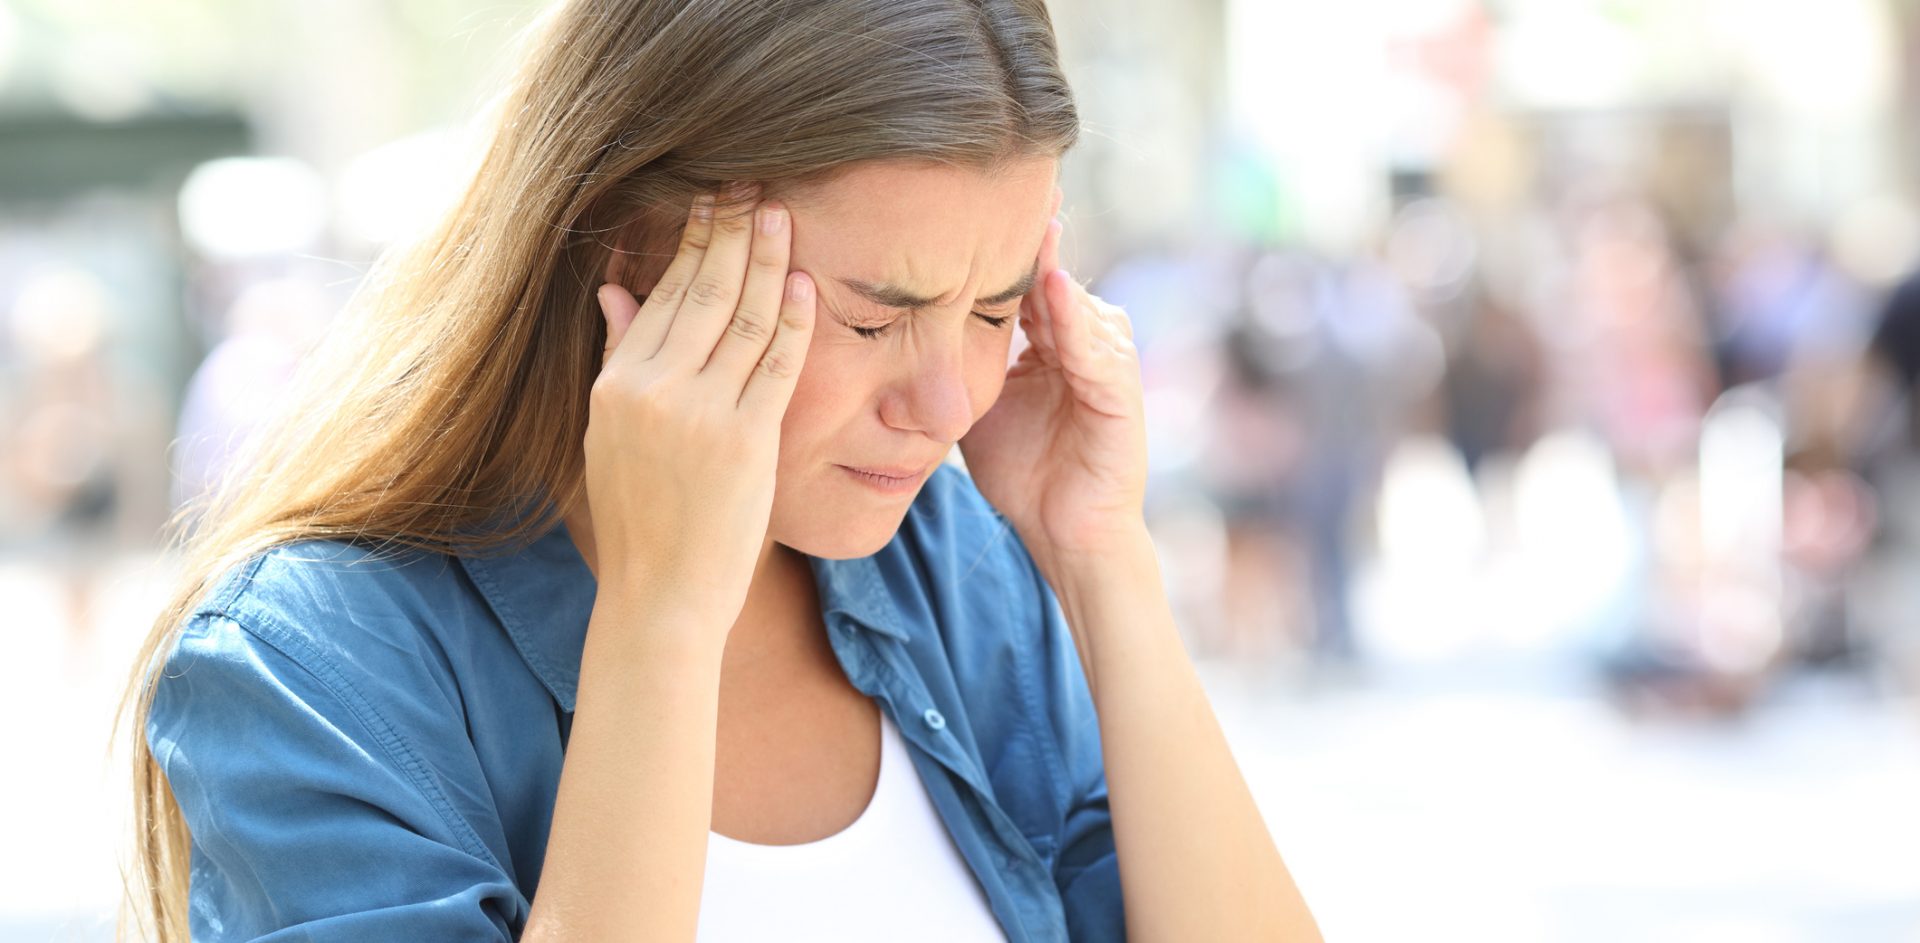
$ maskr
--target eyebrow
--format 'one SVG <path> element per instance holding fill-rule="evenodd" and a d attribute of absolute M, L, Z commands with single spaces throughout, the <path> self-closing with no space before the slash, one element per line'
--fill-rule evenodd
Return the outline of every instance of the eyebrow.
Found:
<path fill-rule="evenodd" d="M 873 303 L 886 307 L 915 310 L 930 307 L 937 302 L 938 298 L 918 295 L 907 289 L 883 283 L 874 283 L 854 278 L 836 277 L 840 283 Z M 1036 259 L 1031 268 L 1014 284 L 995 294 L 977 299 L 976 304 L 989 306 L 1003 304 L 1020 298 L 1030 292 L 1037 279 L 1038 260 Z"/>

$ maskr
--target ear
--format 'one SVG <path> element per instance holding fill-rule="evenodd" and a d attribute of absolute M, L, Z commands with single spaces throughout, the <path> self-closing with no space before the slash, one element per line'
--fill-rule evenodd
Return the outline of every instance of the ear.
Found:
<path fill-rule="evenodd" d="M 1056 216 L 1062 203 L 1064 194 L 1062 188 L 1056 183 L 1053 188 L 1052 197 L 1052 202 L 1049 214 L 1050 217 Z"/>

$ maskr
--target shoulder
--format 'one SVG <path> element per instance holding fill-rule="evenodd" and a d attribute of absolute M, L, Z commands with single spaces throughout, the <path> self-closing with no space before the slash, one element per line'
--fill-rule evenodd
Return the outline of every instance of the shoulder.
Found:
<path fill-rule="evenodd" d="M 309 539 L 279 545 L 257 553 L 222 574 L 193 614 L 234 615 L 264 611 L 282 615 L 330 614 L 345 618 L 396 611 L 428 616 L 456 590 L 450 583 L 459 579 L 459 568 L 452 557 L 410 549 L 380 550 L 361 543 L 335 539 Z"/>
<path fill-rule="evenodd" d="M 225 573 L 190 616 L 152 683 L 152 704 L 141 727 L 193 840 L 195 939 L 209 926 L 236 937 L 313 937 L 347 926 L 380 927 L 379 938 L 503 938 L 526 914 L 526 902 L 513 883 L 511 845 L 503 835 L 484 766 L 470 738 L 465 707 L 417 607 L 433 596 L 430 579 L 438 564 L 423 558 L 409 564 L 341 541 L 309 541 L 261 552 Z M 353 879 L 370 860 L 382 862 L 405 881 L 370 883 Z"/>
<path fill-rule="evenodd" d="M 365 544 L 329 539 L 311 539 L 280 545 L 256 554 L 222 574 L 191 613 L 173 658 L 184 657 L 193 646 L 211 646 L 231 652 L 264 644 L 302 668 L 339 686 L 350 685 L 370 694 L 376 688 L 436 688 L 455 698 L 446 627 L 460 620 L 470 595 L 458 564 L 450 557 L 413 550 L 378 550 Z"/>
<path fill-rule="evenodd" d="M 334 775 L 326 771 L 363 763 L 384 800 L 428 802 L 433 820 L 454 829 L 456 842 L 484 857 L 477 835 L 455 814 L 448 795 L 477 794 L 478 772 L 467 727 L 471 706 L 464 692 L 479 679 L 463 674 L 473 655 L 451 635 L 475 625 L 462 610 L 461 569 L 453 558 L 414 550 L 393 551 L 344 540 L 296 541 L 262 551 L 224 572 L 190 614 L 160 666 L 146 732 L 158 758 L 179 753 L 212 764 L 241 740 L 262 760 L 281 761 L 283 777 Z M 325 755 L 339 760 L 330 767 L 317 760 Z"/>

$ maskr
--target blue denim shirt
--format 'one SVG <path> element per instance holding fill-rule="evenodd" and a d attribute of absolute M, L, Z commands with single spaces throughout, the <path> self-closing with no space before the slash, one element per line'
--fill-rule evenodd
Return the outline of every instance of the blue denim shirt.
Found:
<path fill-rule="evenodd" d="M 159 675 L 145 734 L 192 832 L 190 924 L 195 940 L 511 940 L 523 930 L 541 874 L 596 585 L 562 522 L 517 552 L 482 558 L 386 551 L 342 541 L 310 540 L 271 549 L 229 572 L 196 608 Z M 1095 710 L 1058 602 L 1015 533 L 958 467 L 944 465 L 930 476 L 891 542 L 871 557 L 840 561 L 810 558 L 833 651 L 852 686 L 876 700 L 907 739 L 921 781 L 1011 941 L 1124 940 L 1121 891 Z"/>

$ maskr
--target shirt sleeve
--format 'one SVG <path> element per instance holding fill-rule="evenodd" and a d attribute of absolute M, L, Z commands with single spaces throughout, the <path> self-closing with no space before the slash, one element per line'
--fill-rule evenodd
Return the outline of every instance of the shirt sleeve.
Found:
<path fill-rule="evenodd" d="M 223 615 L 203 615 L 191 620 L 154 681 L 156 693 L 144 728 L 155 759 L 160 764 L 191 833 L 189 928 L 195 941 L 514 940 L 530 908 L 507 871 L 453 808 L 416 751 L 364 696 L 370 682 L 342 669 L 291 632 L 258 633 Z"/>
<path fill-rule="evenodd" d="M 1070 793 L 1053 875 L 1065 910 L 1070 940 L 1117 941 L 1126 939 L 1119 872 L 1097 715 L 1074 641 L 1054 592 L 1034 568 L 1033 576 L 1041 588 L 1044 679 L 1051 694 L 1053 731 L 1058 744 Z"/>

